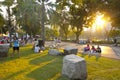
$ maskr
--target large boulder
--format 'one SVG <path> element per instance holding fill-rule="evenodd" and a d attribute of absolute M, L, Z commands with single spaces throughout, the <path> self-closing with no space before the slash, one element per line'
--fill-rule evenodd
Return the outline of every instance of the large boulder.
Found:
<path fill-rule="evenodd" d="M 78 50 L 77 48 L 70 46 L 66 47 L 64 50 L 64 54 L 66 55 L 73 54 L 77 54 Z"/>
<path fill-rule="evenodd" d="M 87 75 L 86 64 L 86 60 L 85 62 L 84 58 L 82 58 L 73 54 L 69 55 L 68 55 L 64 57 L 63 62 L 62 74 L 65 76 L 66 76 L 70 79 L 75 80 L 86 80 L 87 79 Z"/>
<path fill-rule="evenodd" d="M 48 54 L 58 56 L 56 55 L 61 55 L 63 53 L 61 52 L 56 49 L 50 49 L 48 52 Z"/>
<path fill-rule="evenodd" d="M 8 56 L 9 48 L 10 45 L 8 44 L 0 44 L 0 57 L 7 57 Z"/>

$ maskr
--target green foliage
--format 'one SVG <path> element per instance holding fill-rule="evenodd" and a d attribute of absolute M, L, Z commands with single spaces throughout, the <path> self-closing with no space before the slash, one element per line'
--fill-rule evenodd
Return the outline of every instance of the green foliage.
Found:
<path fill-rule="evenodd" d="M 2 15 L 0 13 L 0 32 L 2 33 L 6 33 L 8 29 L 5 25 L 5 21 L 6 22 Z"/>
<path fill-rule="evenodd" d="M 54 56 L 48 55 L 48 50 L 46 50 L 40 53 L 35 53 L 31 50 L 32 46 L 28 45 L 24 46 L 26 47 L 20 47 L 20 50 L 21 56 L 22 57 L 18 58 L 16 53 L 14 58 L 9 57 L 5 58 L 0 58 L 0 79 L 3 80 L 36 80 L 68 80 L 68 78 L 63 76 L 62 76 L 61 72 L 62 70 L 63 60 L 63 56 Z M 89 56 L 83 56 L 84 57 L 87 63 L 87 68 L 88 76 L 87 80 L 96 80 L 94 79 L 103 80 L 119 80 L 120 78 L 119 73 L 120 75 L 119 69 L 120 71 L 120 61 L 118 60 L 117 60 L 106 58 L 101 57 L 97 59 L 95 56 L 87 57 Z M 13 53 L 12 52 L 12 49 L 11 47 L 9 54 Z M 82 56 L 83 55 L 79 54 L 78 55 L 78 56 Z"/>
<path fill-rule="evenodd" d="M 113 44 L 113 41 L 105 41 L 107 40 L 95 41 L 93 39 L 92 43 L 97 44 Z"/>
<path fill-rule="evenodd" d="M 79 36 L 81 33 L 83 29 L 83 27 L 87 27 L 92 25 L 95 19 L 94 20 L 95 16 L 95 13 L 101 9 L 99 8 L 102 4 L 101 5 L 102 1 L 98 0 L 64 0 L 62 1 L 58 1 L 57 6 L 58 7 L 57 10 L 61 16 L 60 27 L 64 29 L 62 26 L 67 23 L 67 24 L 71 25 L 72 28 L 71 28 L 76 36 L 76 41 L 78 41 L 79 37 Z M 66 17 L 65 18 L 64 14 L 67 13 Z"/>
<path fill-rule="evenodd" d="M 5 0 L 1 3 L 7 6 L 9 6 L 13 5 L 14 1 L 15 0 Z"/>
<path fill-rule="evenodd" d="M 69 24 L 64 24 L 66 23 L 63 24 L 59 27 L 61 27 L 60 30 L 60 34 L 61 32 L 60 36 L 64 38 L 63 39 L 67 40 L 68 36 L 69 36 L 71 31 L 70 32 L 70 28 Z"/>
<path fill-rule="evenodd" d="M 0 13 L 0 28 L 2 28 L 5 23 L 5 21 L 2 15 Z"/>
<path fill-rule="evenodd" d="M 30 35 L 35 35 L 40 33 L 40 31 L 43 39 L 46 36 L 45 31 L 48 31 L 46 30 L 45 29 L 45 25 L 47 25 L 56 26 L 62 28 L 59 30 L 61 30 L 60 34 L 63 33 L 63 35 L 60 35 L 67 38 L 70 32 L 69 29 L 69 25 L 71 26 L 73 31 L 76 36 L 76 40 L 78 40 L 81 33 L 83 29 L 83 27 L 90 27 L 94 21 L 95 19 L 96 12 L 99 12 L 105 14 L 105 18 L 109 16 L 112 22 L 112 25 L 119 28 L 120 24 L 120 4 L 119 6 L 120 2 L 119 0 L 56 0 L 56 2 L 54 3 L 49 0 L 38 0 L 38 2 L 35 1 L 37 0 L 17 0 L 17 2 L 14 2 L 14 0 L 5 0 L 2 2 L 0 2 L 0 5 L 7 6 L 6 10 L 8 15 L 6 23 L 6 26 L 9 28 L 3 27 L 6 32 L 6 29 L 12 32 L 14 31 L 12 26 L 16 27 L 15 26 L 20 27 Z M 3 25 L 2 19 L 3 18 L 0 18 L 2 21 L 0 21 L 0 25 Z M 12 5 L 17 5 L 13 8 L 11 8 Z M 16 21 L 15 25 L 13 25 L 13 21 Z M 15 15 L 15 18 L 13 18 L 13 15 Z M 60 32 L 55 32 L 56 34 Z M 49 36 L 47 32 L 46 32 L 48 36 Z M 13 31 L 11 31 L 12 29 Z"/>
<path fill-rule="evenodd" d="M 50 20 L 55 20 L 51 18 L 53 18 L 52 12 L 54 15 L 55 11 L 53 8 L 55 8 L 55 3 L 50 2 L 52 1 L 46 0 L 38 0 L 37 4 L 42 7 L 40 9 L 39 11 L 41 12 L 40 18 L 41 30 L 41 35 L 43 40 L 45 41 L 45 27 L 46 23 L 51 22 L 53 22 Z"/>
<path fill-rule="evenodd" d="M 10 35 L 11 37 L 11 35 L 14 31 L 14 27 L 13 22 L 14 24 L 13 20 L 14 22 L 13 17 L 13 15 L 11 9 L 12 9 L 11 6 L 13 6 L 14 2 L 14 0 L 3 0 L 5 1 L 1 2 L 2 6 L 5 6 L 6 7 L 5 11 L 6 9 L 6 14 L 7 16 L 5 18 L 5 22 L 6 20 L 5 25 L 6 25 L 4 28 L 3 26 L 3 30 L 6 30 L 6 26 L 7 26 L 8 32 L 9 30 Z"/>
<path fill-rule="evenodd" d="M 57 30 L 58 29 L 52 28 L 54 29 L 46 27 L 45 30 L 46 34 L 46 38 L 47 40 L 51 40 L 55 37 L 58 37 L 59 35 L 59 34 Z"/>
<path fill-rule="evenodd" d="M 37 4 L 34 4 L 36 3 L 32 0 L 24 0 L 26 1 L 22 0 L 20 1 L 17 2 L 18 5 L 13 9 L 15 16 L 16 14 L 17 25 L 22 26 L 22 29 L 26 31 L 26 34 L 27 32 L 30 36 L 32 34 L 33 35 L 37 34 L 40 30 L 40 25 L 39 27 L 40 23 L 39 25 L 39 19 L 37 11 Z"/>
<path fill-rule="evenodd" d="M 104 12 L 105 15 L 110 17 L 111 23 L 112 21 L 112 26 L 115 27 L 116 27 L 120 28 L 119 25 L 120 27 L 120 8 L 119 10 L 120 4 L 119 6 L 120 2 L 119 0 L 104 0 L 103 3 L 103 5 L 101 7 L 101 11 Z"/>
<path fill-rule="evenodd" d="M 120 30 L 112 30 L 109 32 L 109 36 L 113 38 L 118 37 L 120 34 Z"/>

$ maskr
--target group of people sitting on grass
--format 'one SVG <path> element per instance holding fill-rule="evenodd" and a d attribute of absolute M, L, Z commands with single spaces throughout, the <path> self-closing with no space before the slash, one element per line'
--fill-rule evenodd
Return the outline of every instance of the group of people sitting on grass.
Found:
<path fill-rule="evenodd" d="M 99 45 L 98 45 L 96 49 L 93 45 L 90 49 L 90 45 L 88 43 L 86 47 L 84 47 L 84 52 L 90 51 L 92 53 L 101 53 L 102 51 Z"/>

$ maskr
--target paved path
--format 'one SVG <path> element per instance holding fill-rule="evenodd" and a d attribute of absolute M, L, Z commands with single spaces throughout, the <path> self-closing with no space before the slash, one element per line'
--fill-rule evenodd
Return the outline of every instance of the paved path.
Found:
<path fill-rule="evenodd" d="M 120 59 L 120 55 L 116 55 L 119 54 L 120 54 L 120 51 L 118 51 L 118 48 L 109 46 L 101 46 L 103 53 L 102 51 L 102 56 L 105 57 L 117 59 Z M 120 49 L 120 48 L 119 47 L 119 49 Z"/>
<path fill-rule="evenodd" d="M 111 45 L 100 45 L 100 46 L 102 50 L 102 54 L 101 52 L 102 55 L 101 56 L 115 59 L 120 59 L 120 47 L 115 47 Z M 87 45 L 83 45 L 74 43 L 65 42 L 61 42 L 63 43 L 60 43 L 60 48 L 64 49 L 64 48 L 68 46 L 72 46 L 78 48 L 78 52 L 82 52 L 84 47 Z M 46 42 L 46 45 L 49 45 L 53 42 Z"/>

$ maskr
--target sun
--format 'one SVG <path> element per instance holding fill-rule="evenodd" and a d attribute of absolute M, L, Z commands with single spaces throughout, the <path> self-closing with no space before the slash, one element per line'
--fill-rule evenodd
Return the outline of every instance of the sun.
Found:
<path fill-rule="evenodd" d="M 103 17 L 105 16 L 103 15 L 97 15 L 96 18 L 95 22 L 96 26 L 101 27 L 103 27 L 105 23 L 105 21 Z"/>
<path fill-rule="evenodd" d="M 106 19 L 105 21 L 104 16 L 106 15 L 102 14 L 97 14 L 95 18 L 95 21 L 92 26 L 92 31 L 95 32 L 99 30 L 105 29 L 104 28 L 106 23 Z"/>

